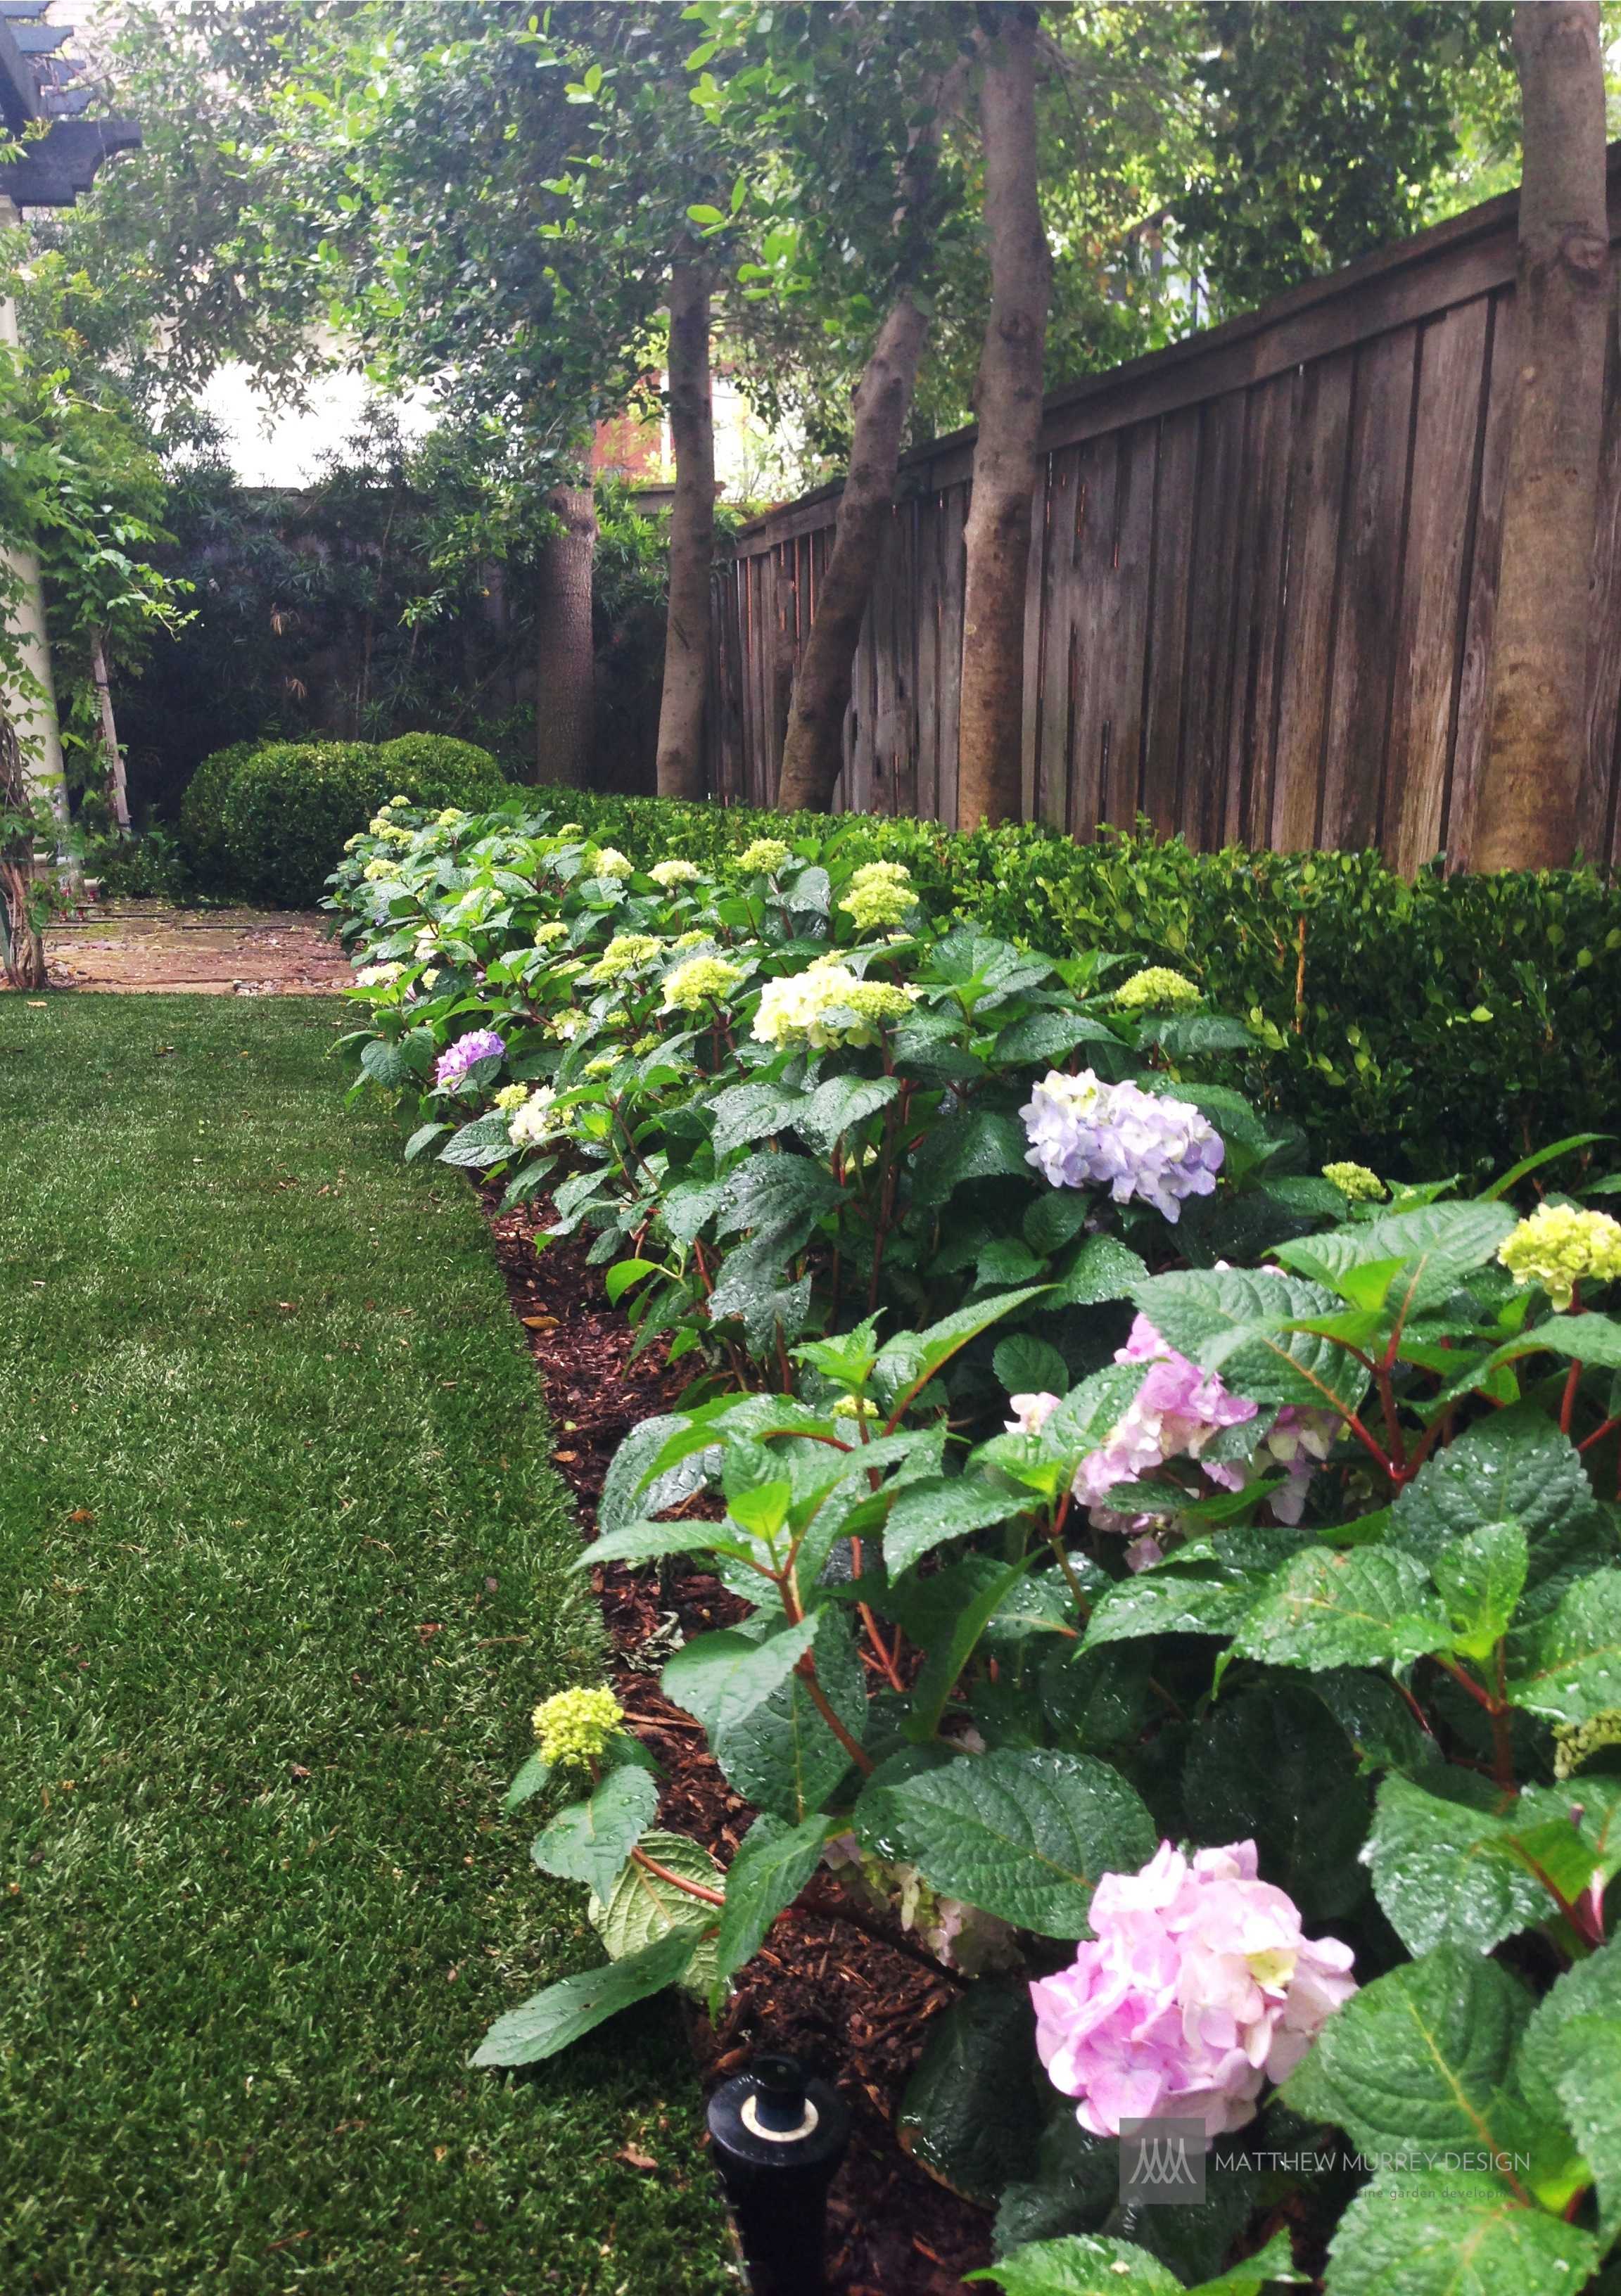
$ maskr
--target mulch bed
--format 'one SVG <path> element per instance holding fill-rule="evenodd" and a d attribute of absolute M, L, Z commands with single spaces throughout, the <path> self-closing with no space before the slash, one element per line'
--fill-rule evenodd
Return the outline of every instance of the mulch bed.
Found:
<path fill-rule="evenodd" d="M 967 2296 L 961 2276 L 991 2259 L 987 2214 L 937 2184 L 900 2149 L 893 2122 L 932 2017 L 954 1997 L 954 1983 L 914 1954 L 872 1933 L 870 1915 L 848 1902 L 831 1876 L 822 1876 L 812 1891 L 854 1919 L 794 1909 L 778 1922 L 761 1953 L 742 1973 L 719 2030 L 695 2009 L 687 2024 L 705 2085 L 712 2087 L 764 2048 L 787 2050 L 835 2086 L 852 2112 L 852 2141 L 830 2196 L 827 2286 L 831 2296 Z M 655 1341 L 631 1363 L 632 1332 L 622 1313 L 605 1300 L 600 1270 L 586 1265 L 589 1236 L 532 1243 L 553 1215 L 544 1199 L 500 1217 L 493 1189 L 484 1198 L 499 1264 L 543 1382 L 557 1437 L 554 1457 L 593 1536 L 602 1481 L 619 1441 L 641 1419 L 671 1408 L 687 1377 Z M 611 1565 L 592 1574 L 613 1644 L 615 1693 L 664 1769 L 659 1824 L 703 1842 L 723 1864 L 730 1862 L 754 1811 L 728 1788 L 698 1726 L 662 1696 L 656 1677 L 674 1637 L 730 1623 L 742 1609 L 712 1575 L 685 1572 L 667 1603 L 660 1601 L 655 1573 Z"/>

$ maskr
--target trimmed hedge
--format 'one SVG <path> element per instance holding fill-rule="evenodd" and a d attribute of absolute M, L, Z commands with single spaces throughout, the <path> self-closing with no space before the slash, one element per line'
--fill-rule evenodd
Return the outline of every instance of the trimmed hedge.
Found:
<path fill-rule="evenodd" d="M 1214 1007 L 1247 1016 L 1273 1053 L 1250 1089 L 1312 1131 L 1326 1154 L 1354 1155 L 1396 1177 L 1498 1170 L 1505 1144 L 1522 1150 L 1576 1133 L 1621 1130 L 1621 890 L 1592 871 L 1450 877 L 1428 870 L 1410 883 L 1368 852 L 1192 851 L 1185 843 L 1108 832 L 1082 847 L 1040 824 L 959 834 L 915 819 L 798 815 L 559 791 L 551 794 L 593 834 L 643 864 L 667 855 L 710 864 L 760 835 L 837 837 L 843 853 L 905 862 L 932 914 L 971 918 L 983 929 L 1057 953 L 1101 945 L 1146 962 L 1170 962 L 1196 976 Z"/>
<path fill-rule="evenodd" d="M 379 745 L 358 742 L 238 745 L 205 759 L 186 791 L 181 811 L 181 840 L 190 865 L 204 886 L 282 906 L 309 906 L 317 903 L 348 839 L 361 831 L 378 807 L 398 793 L 424 807 L 479 809 L 498 803 L 508 787 L 490 752 L 452 737 L 416 733 Z"/>

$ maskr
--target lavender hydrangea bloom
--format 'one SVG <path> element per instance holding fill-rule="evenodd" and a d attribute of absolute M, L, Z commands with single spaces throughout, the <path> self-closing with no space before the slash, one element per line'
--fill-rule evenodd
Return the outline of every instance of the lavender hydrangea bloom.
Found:
<path fill-rule="evenodd" d="M 1135 1196 L 1154 1206 L 1173 1224 L 1179 1220 L 1181 1205 L 1189 1195 L 1212 1193 L 1225 1153 L 1222 1138 L 1196 1108 L 1188 1103 L 1146 1093 L 1130 1080 L 1110 1085 L 1088 1070 L 1074 1077 L 1055 1070 L 1033 1087 L 1031 1102 L 1020 1111 L 1031 1144 L 1027 1158 L 1055 1187 L 1108 1185 L 1115 1201 L 1124 1203 Z"/>
<path fill-rule="evenodd" d="M 459 1084 L 476 1063 L 485 1059 L 504 1057 L 506 1050 L 505 1041 L 497 1031 L 483 1029 L 473 1031 L 460 1037 L 440 1056 L 435 1068 L 435 1086 L 440 1089 L 451 1088 Z"/>

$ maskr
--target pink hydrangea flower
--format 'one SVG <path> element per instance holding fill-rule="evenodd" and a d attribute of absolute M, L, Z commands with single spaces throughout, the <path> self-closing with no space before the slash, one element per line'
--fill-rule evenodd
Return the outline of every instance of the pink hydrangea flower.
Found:
<path fill-rule="evenodd" d="M 1125 1346 L 1115 1352 L 1115 1361 L 1123 1365 L 1147 1363 L 1151 1366 L 1139 1393 L 1104 1445 L 1082 1459 L 1073 1485 L 1075 1497 L 1097 1511 L 1112 1488 L 1138 1480 L 1174 1456 L 1197 1457 L 1221 1430 L 1255 1419 L 1260 1407 L 1252 1400 L 1230 1394 L 1215 1372 L 1206 1372 L 1173 1349 L 1144 1315 L 1137 1314 Z M 1241 1488 L 1247 1477 L 1241 1464 L 1211 1460 L 1204 1471 L 1224 1488 Z"/>
<path fill-rule="evenodd" d="M 1117 2135 L 1124 2118 L 1198 2117 L 1209 2141 L 1251 2120 L 1263 2081 L 1286 2079 L 1326 2021 L 1356 1989 L 1351 1948 L 1335 1939 L 1306 1939 L 1296 1907 L 1285 1891 L 1259 1880 L 1254 1841 L 1200 1850 L 1190 1859 L 1167 1841 L 1139 1874 L 1103 1875 L 1090 1909 L 1095 1939 L 1080 1944 L 1071 1967 L 1032 1984 L 1040 2059 L 1057 2090 L 1075 2099 L 1081 2126 L 1099 2137 Z"/>
<path fill-rule="evenodd" d="M 1052 1392 L 1044 1390 L 1013 1394 L 1008 1399 L 1015 1415 L 1004 1423 L 1008 1434 L 1035 1435 L 1040 1433 L 1061 1399 Z"/>

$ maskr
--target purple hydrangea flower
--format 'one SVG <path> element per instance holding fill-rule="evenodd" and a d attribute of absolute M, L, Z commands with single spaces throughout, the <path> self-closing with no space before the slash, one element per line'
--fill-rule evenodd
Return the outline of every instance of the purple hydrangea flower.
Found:
<path fill-rule="evenodd" d="M 1220 1136 L 1193 1105 L 1146 1093 L 1130 1080 L 1110 1085 L 1088 1070 L 1074 1077 L 1055 1070 L 1033 1087 L 1032 1101 L 1020 1111 L 1031 1144 L 1027 1158 L 1055 1187 L 1108 1185 L 1115 1201 L 1124 1203 L 1135 1196 L 1154 1206 L 1172 1223 L 1178 1221 L 1181 1203 L 1190 1195 L 1212 1193 L 1225 1149 Z"/>
<path fill-rule="evenodd" d="M 440 1089 L 452 1088 L 462 1082 L 473 1066 L 485 1059 L 504 1057 L 506 1050 L 505 1041 L 498 1033 L 489 1029 L 480 1029 L 465 1034 L 450 1046 L 439 1058 L 435 1070 L 435 1086 Z"/>

